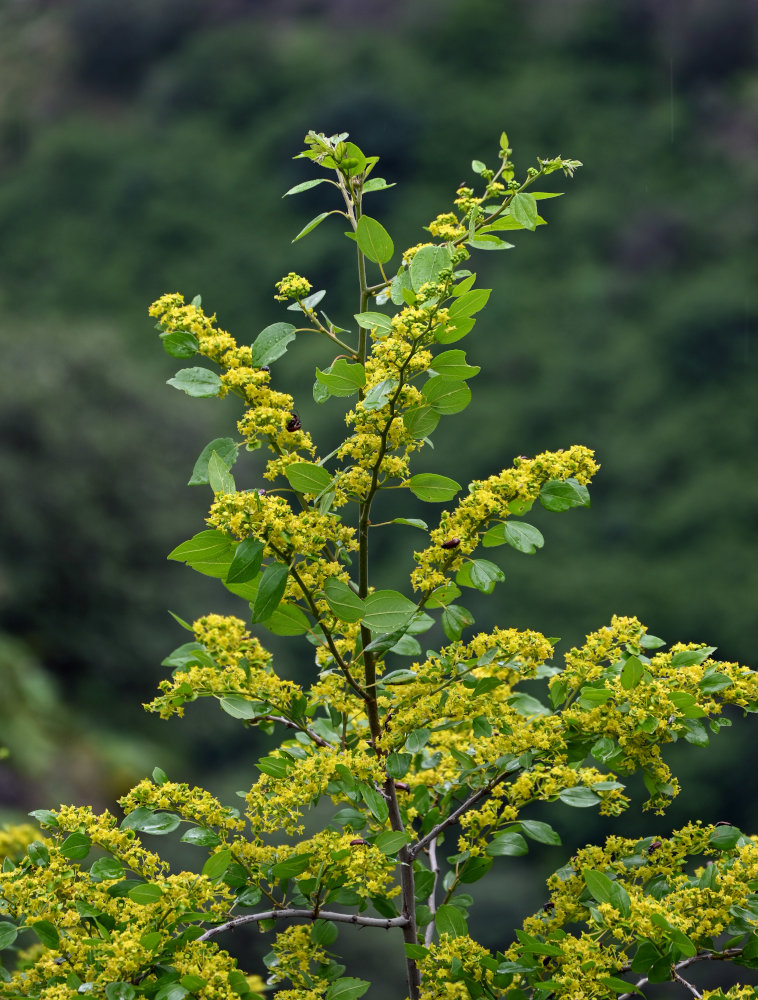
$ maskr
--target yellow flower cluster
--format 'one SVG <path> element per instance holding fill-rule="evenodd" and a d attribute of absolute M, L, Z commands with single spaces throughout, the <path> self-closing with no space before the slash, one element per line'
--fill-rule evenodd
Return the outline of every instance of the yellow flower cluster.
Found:
<path fill-rule="evenodd" d="M 612 765 L 623 774 L 642 768 L 657 786 L 666 786 L 666 794 L 654 792 L 645 807 L 661 813 L 679 786 L 661 756 L 661 746 L 689 733 L 690 720 L 720 714 L 723 703 L 746 706 L 758 703 L 758 674 L 736 664 L 716 662 L 706 656 L 687 657 L 687 653 L 697 653 L 697 646 L 680 644 L 665 652 L 646 657 L 640 644 L 645 629 L 635 618 L 614 617 L 610 626 L 588 636 L 585 645 L 566 654 L 566 669 L 550 681 L 551 691 L 564 695 L 560 717 L 567 735 L 604 737 L 614 741 L 620 752 Z M 622 665 L 630 653 L 634 654 L 640 676 L 636 682 L 623 673 Z M 716 681 L 713 687 L 708 686 L 709 678 Z"/>
<path fill-rule="evenodd" d="M 432 944 L 427 953 L 419 962 L 419 969 L 421 976 L 421 987 L 420 1000 L 469 1000 L 472 994 L 460 977 L 464 975 L 478 984 L 483 995 L 494 996 L 492 991 L 493 973 L 491 968 L 492 958 L 489 951 L 481 946 L 468 935 L 453 937 L 447 934 L 442 934 L 438 943 Z M 459 964 L 459 973 L 454 979 L 451 968 L 456 959 Z"/>
<path fill-rule="evenodd" d="M 279 301 L 286 301 L 290 299 L 300 299 L 306 297 L 310 291 L 312 286 L 308 280 L 294 272 L 289 272 L 287 275 L 274 284 L 279 293 L 273 297 Z"/>
<path fill-rule="evenodd" d="M 290 925 L 277 935 L 272 947 L 276 959 L 272 966 L 274 984 L 289 979 L 297 989 L 286 992 L 299 997 L 302 989 L 310 992 L 313 988 L 312 965 L 325 964 L 328 960 L 326 952 L 321 946 L 314 944 L 311 937 L 311 924 Z M 314 993 L 317 998 L 323 997 L 323 988 Z"/>
<path fill-rule="evenodd" d="M 742 838 L 731 850 L 717 850 L 713 839 L 719 828 L 694 823 L 674 832 L 670 838 L 631 839 L 613 836 L 602 846 L 585 847 L 572 858 L 569 865 L 549 878 L 550 904 L 524 922 L 523 931 L 539 941 L 549 941 L 551 948 L 541 974 L 560 995 L 577 999 L 589 995 L 612 996 L 614 991 L 599 992 L 598 974 L 617 976 L 627 971 L 637 942 L 647 941 L 665 955 L 671 943 L 681 948 L 680 958 L 700 952 L 717 951 L 714 942 L 734 922 L 734 913 L 750 913 L 758 871 L 758 845 L 754 838 Z M 586 870 L 598 872 L 616 886 L 616 903 L 587 899 Z M 524 942 L 513 944 L 506 955 L 517 962 Z M 709 866 L 692 869 L 693 859 L 706 854 Z M 735 987 L 726 996 L 744 997 L 746 987 Z"/>
<path fill-rule="evenodd" d="M 175 669 L 171 678 L 163 681 L 159 684 L 160 695 L 144 707 L 149 711 L 156 712 L 164 719 L 184 713 L 184 704 L 200 697 L 224 698 L 233 695 L 274 707 L 281 711 L 291 704 L 292 699 L 301 693 L 301 689 L 296 683 L 279 677 L 272 667 L 270 654 L 263 648 L 257 638 L 251 636 L 241 620 L 232 616 L 208 615 L 195 622 L 193 628 L 197 640 L 214 659 L 216 666 L 191 664 Z"/>
<path fill-rule="evenodd" d="M 357 780 L 380 786 L 386 778 L 380 762 L 376 757 L 360 750 L 336 750 L 315 747 L 309 754 L 309 748 L 302 747 L 300 751 L 306 755 L 296 759 L 280 754 L 281 760 L 291 762 L 284 777 L 274 777 L 264 773 L 247 794 L 247 815 L 253 829 L 263 832 L 283 831 L 289 834 L 302 833 L 304 827 L 300 820 L 303 808 L 327 793 L 327 786 L 338 772 L 338 767 L 344 767 Z M 340 801 L 343 796 L 339 792 L 332 801 Z"/>
<path fill-rule="evenodd" d="M 298 451 L 313 455 L 315 448 L 309 434 L 301 429 L 299 421 L 294 416 L 294 401 L 290 395 L 272 390 L 269 384 L 270 376 L 267 370 L 252 367 L 251 347 L 238 345 L 233 335 L 215 327 L 215 315 L 207 317 L 199 305 L 187 305 L 179 292 L 164 295 L 152 304 L 148 314 L 159 319 L 160 327 L 167 333 L 186 331 L 194 335 L 198 342 L 198 352 L 226 370 L 221 374 L 222 396 L 232 390 L 244 400 L 246 409 L 237 425 L 239 432 L 250 446 L 264 441 L 276 455 L 264 475 L 272 479 L 282 473 L 288 459 L 296 462 Z"/>
<path fill-rule="evenodd" d="M 373 488 L 391 478 L 406 479 L 409 474 L 409 456 L 423 446 L 423 441 L 413 437 L 400 418 L 403 412 L 423 404 L 421 391 L 409 383 L 428 369 L 433 357 L 428 347 L 434 341 L 435 333 L 448 322 L 448 311 L 438 306 L 438 301 L 449 293 L 450 283 L 448 279 L 423 288 L 425 306 L 408 306 L 392 317 L 390 334 L 372 333 L 372 350 L 365 364 L 366 382 L 364 394 L 383 383 L 389 384 L 388 402 L 379 409 L 368 409 L 362 401 L 346 414 L 346 423 L 354 428 L 353 433 L 337 448 L 338 457 L 351 463 L 338 477 L 336 504 L 344 503 L 348 495 L 366 499 Z"/>
<path fill-rule="evenodd" d="M 583 485 L 589 482 L 598 468 L 591 450 L 578 444 L 565 451 L 545 452 L 532 459 L 523 458 L 514 460 L 514 467 L 486 479 L 469 483 L 469 494 L 451 511 L 444 511 L 438 527 L 431 532 L 431 545 L 423 551 L 414 553 L 417 565 L 411 576 L 414 589 L 428 593 L 445 583 L 446 579 L 462 565 L 465 558 L 478 546 L 480 536 L 491 520 L 503 520 L 509 515 L 509 506 L 513 501 L 532 502 L 537 499 L 542 486 L 551 479 L 563 480 L 574 478 Z M 459 538 L 459 544 L 452 550 L 443 548 L 443 543 L 452 538 Z"/>
<path fill-rule="evenodd" d="M 179 814 L 181 818 L 218 831 L 229 833 L 243 830 L 245 825 L 236 812 L 222 805 L 219 800 L 206 790 L 186 784 L 166 781 L 162 784 L 157 784 L 147 779 L 144 779 L 119 800 L 119 804 L 127 815 L 139 807 L 148 807 L 154 810 L 170 810 Z"/>
<path fill-rule="evenodd" d="M 456 215 L 452 212 L 440 214 L 426 227 L 432 236 L 444 240 L 454 240 L 464 235 L 467 230 L 459 221 Z"/>
<path fill-rule="evenodd" d="M 474 195 L 474 190 L 470 187 L 466 186 L 462 186 L 457 189 L 454 203 L 465 216 L 473 208 L 477 207 L 482 203 L 483 199 Z"/>
<path fill-rule="evenodd" d="M 77 995 L 76 985 L 86 982 L 94 994 L 102 995 L 106 986 L 114 982 L 141 982 L 148 991 L 158 977 L 155 968 L 165 948 L 165 962 L 181 976 L 198 976 L 203 982 L 203 996 L 216 1000 L 232 1000 L 235 995 L 231 975 L 236 972 L 236 961 L 213 944 L 182 937 L 177 943 L 183 920 L 188 924 L 201 920 L 220 921 L 228 912 L 232 897 L 227 887 L 194 872 L 169 873 L 167 864 L 140 847 L 134 830 L 120 830 L 111 814 L 94 815 L 88 808 L 62 807 L 56 811 L 57 827 L 49 825 L 50 833 L 34 855 L 19 860 L 18 866 L 0 873 L 0 896 L 5 917 L 20 925 L 47 927 L 44 943 L 25 950 L 7 985 L 8 995 L 38 997 Z M 125 879 L 130 871 L 140 878 L 124 883 L 114 881 L 118 874 L 97 874 L 72 859 L 71 835 L 83 835 L 123 864 Z M 133 898 L 129 891 L 112 892 L 116 884 L 146 888 L 144 898 Z M 183 786 L 176 786 L 176 798 L 182 798 Z"/>
<path fill-rule="evenodd" d="M 239 539 L 253 537 L 265 544 L 264 556 L 288 560 L 297 554 L 306 559 L 318 559 L 328 542 L 353 552 L 358 546 L 353 528 L 341 524 L 339 517 L 331 513 L 323 514 L 311 508 L 295 513 L 285 498 L 274 494 L 252 491 L 217 495 L 209 514 L 208 523 Z"/>

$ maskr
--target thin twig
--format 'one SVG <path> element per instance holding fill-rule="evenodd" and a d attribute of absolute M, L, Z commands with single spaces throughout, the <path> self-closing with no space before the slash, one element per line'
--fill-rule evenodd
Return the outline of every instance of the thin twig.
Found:
<path fill-rule="evenodd" d="M 259 913 L 235 917 L 224 923 L 210 928 L 197 939 L 201 941 L 208 940 L 221 933 L 249 923 L 254 923 L 274 919 L 304 919 L 313 920 L 320 919 L 357 925 L 383 928 L 402 927 L 406 926 L 409 921 L 407 916 L 400 916 L 392 918 L 376 918 L 353 914 L 321 910 L 317 911 L 309 909 L 285 908 L 265 911 Z"/>
<path fill-rule="evenodd" d="M 408 848 L 410 856 L 415 859 L 422 850 L 439 836 L 443 831 L 480 800 L 490 793 L 495 787 L 509 776 L 511 772 L 504 772 L 470 795 L 460 806 L 434 827 L 423 837 Z"/>
<path fill-rule="evenodd" d="M 672 968 L 672 972 L 675 978 L 679 978 L 678 973 L 682 970 L 697 962 L 706 961 L 728 961 L 742 954 L 743 948 L 731 948 L 721 952 L 702 952 L 676 963 Z M 618 996 L 616 1000 L 632 1000 L 638 995 L 632 991 Z M 633 985 L 639 990 L 649 982 L 648 977 L 644 975 Z M 628 964 L 619 970 L 619 974 L 630 971 L 631 966 Z"/>
<path fill-rule="evenodd" d="M 320 746 L 330 749 L 335 749 L 334 745 L 330 743 L 320 736 L 307 726 L 303 726 L 283 716 L 266 715 L 258 718 L 257 722 L 263 719 L 282 724 L 287 727 L 295 729 L 308 735 L 313 742 Z"/>
<path fill-rule="evenodd" d="M 431 919 L 426 928 L 425 935 L 425 946 L 430 947 L 432 943 L 435 928 L 434 917 L 437 908 L 436 903 L 436 892 L 439 874 L 439 865 L 436 852 L 436 840 L 432 840 L 429 845 L 429 850 L 430 868 L 434 876 L 432 888 L 427 902 L 431 913 Z"/>

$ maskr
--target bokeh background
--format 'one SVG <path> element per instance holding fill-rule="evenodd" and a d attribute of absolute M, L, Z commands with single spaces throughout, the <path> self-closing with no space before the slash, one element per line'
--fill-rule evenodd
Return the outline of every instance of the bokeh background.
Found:
<path fill-rule="evenodd" d="M 184 487 L 203 444 L 230 429 L 234 408 L 211 400 L 191 400 L 163 384 L 179 365 L 161 351 L 146 308 L 164 290 L 196 294 L 243 343 L 281 315 L 272 284 L 291 268 L 329 290 L 328 312 L 339 321 L 354 313 L 351 248 L 332 219 L 292 248 L 294 234 L 325 206 L 324 187 L 281 201 L 282 192 L 310 174 L 297 154 L 306 130 L 347 131 L 396 186 L 371 205 L 401 248 L 423 239 L 422 225 L 449 206 L 474 157 L 494 164 L 500 130 L 507 130 L 522 172 L 538 156 L 569 155 L 585 162 L 573 181 L 554 180 L 568 195 L 543 204 L 550 227 L 516 235 L 517 249 L 476 259 L 478 274 L 496 290 L 465 349 L 484 368 L 465 416 L 442 423 L 428 466 L 464 482 L 500 470 L 513 456 L 580 442 L 595 448 L 602 463 L 590 510 L 535 518 L 548 543 L 537 557 L 494 551 L 508 576 L 489 606 L 468 602 L 480 623 L 535 627 L 571 645 L 618 613 L 638 615 L 659 637 L 715 644 L 724 658 L 756 665 L 757 522 L 755 218 L 758 172 L 758 5 L 750 0 L 381 0 L 5 0 L 0 6 L 0 434 L 0 747 L 0 822 L 67 799 L 105 807 L 154 766 L 229 796 L 247 784 L 264 744 L 220 712 L 195 705 L 185 722 L 162 723 L 140 711 L 164 673 L 159 661 L 184 638 L 166 609 L 190 619 L 209 609 L 244 612 L 217 584 L 165 559 L 167 551 L 202 528 L 209 491 Z M 614 823 L 580 811 L 550 815 L 568 846 L 527 865 L 504 858 L 500 876 L 475 888 L 484 901 L 484 942 L 501 948 L 513 920 L 541 903 L 540 881 L 575 844 L 609 832 L 666 831 L 694 816 L 757 828 L 755 730 L 738 716 L 708 750 L 671 748 L 685 790 L 661 820 L 633 810 Z M 340 434 L 340 414 L 311 402 L 313 364 L 330 360 L 328 348 L 306 342 L 276 364 L 276 385 L 294 395 L 304 425 L 326 442 Z M 410 528 L 378 556 L 379 579 L 397 586 L 415 539 Z M 312 671 L 309 646 L 275 646 L 291 677 Z M 382 950 L 357 942 L 365 974 L 383 966 Z"/>

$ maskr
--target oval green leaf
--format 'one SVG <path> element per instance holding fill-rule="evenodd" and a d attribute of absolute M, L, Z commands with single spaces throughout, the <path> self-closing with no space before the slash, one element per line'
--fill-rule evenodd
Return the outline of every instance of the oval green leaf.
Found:
<path fill-rule="evenodd" d="M 394 244 L 388 232 L 378 221 L 366 215 L 362 215 L 357 222 L 356 235 L 359 248 L 368 259 L 375 263 L 381 264 L 389 261 L 394 252 Z"/>
<path fill-rule="evenodd" d="M 220 378 L 217 374 L 205 368 L 198 367 L 179 370 L 175 376 L 167 381 L 168 384 L 184 392 L 191 397 L 202 398 L 214 397 L 218 395 L 222 386 Z"/>
<path fill-rule="evenodd" d="M 267 567 L 262 576 L 258 587 L 254 603 L 252 607 L 252 619 L 253 623 L 266 621 L 274 612 L 278 606 L 285 592 L 289 569 L 287 565 L 277 562 Z"/>
<path fill-rule="evenodd" d="M 342 581 L 336 578 L 331 578 L 326 581 L 323 588 L 325 596 L 331 610 L 340 621 L 351 622 L 359 621 L 366 611 L 364 601 L 356 594 L 354 590 Z"/>
<path fill-rule="evenodd" d="M 251 362 L 253 366 L 258 367 L 267 366 L 279 358 L 286 352 L 288 344 L 296 338 L 295 327 L 290 323 L 278 322 L 268 326 L 259 333 L 251 347 Z"/>
<path fill-rule="evenodd" d="M 288 466 L 285 471 L 286 477 L 293 488 L 299 492 L 318 495 L 331 485 L 332 477 L 324 467 L 313 463 L 305 462 L 300 462 Z"/>
<path fill-rule="evenodd" d="M 436 474 L 422 473 L 411 477 L 406 484 L 414 495 L 419 499 L 426 502 L 444 502 L 450 500 L 461 490 L 461 486 L 451 478 Z"/>
<path fill-rule="evenodd" d="M 366 597 L 364 604 L 364 612 L 361 619 L 366 626 L 375 632 L 391 632 L 408 624 L 411 619 L 416 612 L 416 604 L 397 591 L 389 590 L 380 590 Z"/>

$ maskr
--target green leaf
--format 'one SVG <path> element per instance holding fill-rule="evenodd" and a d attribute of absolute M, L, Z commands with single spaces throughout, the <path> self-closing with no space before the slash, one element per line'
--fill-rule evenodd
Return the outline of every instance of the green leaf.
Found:
<path fill-rule="evenodd" d="M 330 578 L 325 582 L 323 590 L 328 604 L 331 610 L 340 621 L 351 622 L 359 621 L 363 616 L 366 610 L 364 602 L 348 585 L 336 578 Z"/>
<path fill-rule="evenodd" d="M 179 330 L 160 334 L 160 338 L 166 353 L 175 358 L 180 359 L 185 359 L 193 356 L 198 352 L 199 346 L 197 337 L 189 331 Z"/>
<path fill-rule="evenodd" d="M 582 873 L 586 884 L 595 900 L 602 903 L 611 903 L 613 884 L 612 880 L 602 873 L 593 869 L 585 868 Z"/>
<path fill-rule="evenodd" d="M 415 680 L 419 677 L 415 671 L 408 669 L 397 669 L 385 675 L 381 678 L 382 685 L 395 685 L 408 683 Z M 402 639 L 409 640 L 416 645 L 415 646 L 420 652 L 420 646 L 412 637 L 406 636 Z M 396 652 L 396 646 L 391 649 Z M 415 649 L 413 653 L 407 655 L 415 655 Z M 401 638 L 400 643 L 404 642 Z"/>
<path fill-rule="evenodd" d="M 465 916 L 459 908 L 451 904 L 442 904 L 438 908 L 434 916 L 435 925 L 439 934 L 446 934 L 453 938 L 467 935 L 468 931 Z"/>
<path fill-rule="evenodd" d="M 286 776 L 291 766 L 291 762 L 287 759 L 282 757 L 267 756 L 262 758 L 256 763 L 256 767 L 263 773 L 275 778 L 281 778 Z"/>
<path fill-rule="evenodd" d="M 386 769 L 389 776 L 397 780 L 401 780 L 407 773 L 412 762 L 412 754 L 408 753 L 391 752 L 386 759 Z"/>
<path fill-rule="evenodd" d="M 149 905 L 158 901 L 164 895 L 161 889 L 158 885 L 147 883 L 140 883 L 129 890 L 128 895 L 132 900 L 140 905 Z"/>
<path fill-rule="evenodd" d="M 600 801 L 600 797 L 589 788 L 582 786 L 574 786 L 562 790 L 559 794 L 558 798 L 567 805 L 580 808 L 591 807 L 596 806 Z"/>
<path fill-rule="evenodd" d="M 361 404 L 364 410 L 375 411 L 384 407 L 389 401 L 391 395 L 398 386 L 398 380 L 391 378 L 387 378 L 373 386 L 366 394 Z"/>
<path fill-rule="evenodd" d="M 327 947 L 335 942 L 338 936 L 338 929 L 336 924 L 331 921 L 319 919 L 312 924 L 310 936 L 313 944 Z"/>
<path fill-rule="evenodd" d="M 362 190 L 363 194 L 389 189 L 395 185 L 395 183 L 389 183 L 383 178 L 379 177 L 375 177 L 368 180 L 363 186 Z"/>
<path fill-rule="evenodd" d="M 296 605 L 283 602 L 264 623 L 265 627 L 273 634 L 281 636 L 303 635 L 310 630 L 311 624 L 308 618 L 301 608 Z"/>
<path fill-rule="evenodd" d="M 727 825 L 728 826 L 717 826 L 709 837 L 709 841 L 713 847 L 721 851 L 733 850 L 743 835 L 741 831 L 736 827 Z"/>
<path fill-rule="evenodd" d="M 542 486 L 539 496 L 541 504 L 548 510 L 555 512 L 561 512 L 577 506 L 590 507 L 589 490 L 572 477 L 564 481 L 558 480 L 550 480 Z"/>
<path fill-rule="evenodd" d="M 465 351 L 456 349 L 442 352 L 433 358 L 430 368 L 441 376 L 446 376 L 460 380 L 471 378 L 480 372 L 480 366 L 470 366 L 465 362 Z"/>
<path fill-rule="evenodd" d="M 226 577 L 226 583 L 241 583 L 246 582 L 256 577 L 260 569 L 264 548 L 263 543 L 255 539 L 249 538 L 239 543 L 236 549 Z"/>
<path fill-rule="evenodd" d="M 90 879 L 95 882 L 116 880 L 124 878 L 124 871 L 122 863 L 115 858 L 98 858 L 91 866 L 89 870 Z"/>
<path fill-rule="evenodd" d="M 215 495 L 224 494 L 230 494 L 236 491 L 235 481 L 227 466 L 217 453 L 213 452 L 209 458 L 208 467 L 208 473 L 209 483 Z"/>
<path fill-rule="evenodd" d="M 469 611 L 461 606 L 453 604 L 449 604 L 444 610 L 441 617 L 441 624 L 446 637 L 452 641 L 459 640 L 464 629 L 474 624 L 474 617 Z"/>
<path fill-rule="evenodd" d="M 644 993 L 640 988 L 628 981 L 612 976 L 597 976 L 598 982 L 606 986 L 615 992 L 621 994 L 631 992 L 637 993 L 644 997 Z"/>
<path fill-rule="evenodd" d="M 27 847 L 27 854 L 34 864 L 38 867 L 48 867 L 50 859 L 48 848 L 40 841 L 33 841 Z"/>
<path fill-rule="evenodd" d="M 57 828 L 59 825 L 57 818 L 52 811 L 44 809 L 37 810 L 29 811 L 28 815 L 32 817 L 41 825 Z"/>
<path fill-rule="evenodd" d="M 18 934 L 18 930 L 15 925 L 7 921 L 0 920 L 0 951 L 7 948 L 14 943 Z"/>
<path fill-rule="evenodd" d="M 363 254 L 374 263 L 382 264 L 390 260 L 394 252 L 394 244 L 386 229 L 376 220 L 363 214 L 358 220 L 356 230 L 356 236 L 358 245 Z"/>
<path fill-rule="evenodd" d="M 716 651 L 716 647 L 705 647 L 697 650 L 683 650 L 676 653 L 672 656 L 671 662 L 671 666 L 675 667 L 697 665 L 703 662 L 710 657 L 712 653 Z"/>
<path fill-rule="evenodd" d="M 518 551 L 527 554 L 534 554 L 536 549 L 544 547 L 544 537 L 538 529 L 530 524 L 517 521 L 507 521 L 502 525 L 504 541 Z M 483 539 L 483 544 L 488 544 Z"/>
<path fill-rule="evenodd" d="M 529 820 L 520 820 L 519 825 L 522 831 L 531 839 L 537 842 L 554 846 L 560 846 L 562 842 L 558 833 L 547 823 L 541 821 Z"/>
<path fill-rule="evenodd" d="M 371 984 L 368 982 L 360 979 L 349 977 L 342 977 L 330 984 L 326 992 L 325 1000 L 356 1000 L 365 993 Z"/>
<path fill-rule="evenodd" d="M 272 871 L 275 878 L 280 879 L 291 878 L 303 873 L 308 867 L 313 856 L 310 852 L 301 854 L 294 855 L 274 865 Z"/>
<path fill-rule="evenodd" d="M 328 178 L 321 178 L 313 179 L 302 182 L 294 186 L 284 193 L 283 198 L 289 196 L 308 190 L 320 184 L 328 182 Z"/>
<path fill-rule="evenodd" d="M 79 832 L 73 832 L 64 840 L 60 848 L 60 853 L 66 858 L 70 860 L 81 860 L 87 857 L 92 845 L 90 838 L 84 834 Z"/>
<path fill-rule="evenodd" d="M 452 499 L 462 488 L 456 481 L 445 476 L 427 473 L 413 475 L 405 484 L 417 498 L 426 502 L 445 502 Z"/>
<path fill-rule="evenodd" d="M 639 684 L 643 677 L 644 669 L 640 660 L 635 656 L 630 656 L 625 662 L 620 677 L 621 686 L 626 690 L 631 690 Z"/>
<path fill-rule="evenodd" d="M 514 244 L 509 243 L 493 235 L 482 233 L 476 237 L 467 241 L 467 245 L 475 249 L 484 250 L 502 250 L 514 248 Z"/>
<path fill-rule="evenodd" d="M 409 840 L 408 834 L 401 831 L 385 831 L 378 836 L 375 841 L 375 845 L 383 854 L 388 856 L 396 854 Z"/>
<path fill-rule="evenodd" d="M 486 304 L 491 293 L 491 289 L 472 289 L 456 298 L 450 305 L 448 309 L 448 316 L 451 321 L 456 321 L 470 317 L 482 309 Z"/>
<path fill-rule="evenodd" d="M 538 213 L 536 201 L 533 195 L 523 192 L 519 192 L 513 196 L 509 206 L 510 214 L 517 222 L 525 228 L 532 230 L 536 229 Z"/>
<path fill-rule="evenodd" d="M 220 377 L 215 373 L 203 367 L 193 367 L 178 371 L 175 376 L 167 381 L 168 384 L 184 392 L 191 397 L 202 398 L 214 397 L 218 395 L 222 386 Z"/>
<path fill-rule="evenodd" d="M 361 619 L 366 626 L 375 632 L 391 632 L 406 626 L 417 610 L 415 603 L 410 600 L 400 593 L 392 590 L 379 590 L 368 596 L 364 601 L 365 611 Z"/>
<path fill-rule="evenodd" d="M 716 693 L 733 685 L 734 681 L 728 676 L 717 671 L 705 675 L 698 684 L 699 689 L 705 693 L 711 694 Z"/>
<path fill-rule="evenodd" d="M 411 285 L 414 291 L 418 291 L 424 283 L 437 282 L 444 271 L 449 270 L 451 266 L 451 252 L 448 246 L 441 245 L 423 247 L 416 252 L 410 264 L 409 271 Z"/>
<path fill-rule="evenodd" d="M 398 524 L 403 524 L 415 527 L 428 532 L 428 526 L 426 522 L 420 519 L 410 518 L 395 518 L 389 523 Z"/>
<path fill-rule="evenodd" d="M 188 993 L 187 989 L 177 982 L 169 982 L 161 987 L 154 995 L 154 1000 L 184 1000 Z"/>
<path fill-rule="evenodd" d="M 59 948 L 60 940 L 58 931 L 52 923 L 46 920 L 40 920 L 30 925 L 43 945 L 48 948 L 55 949 Z"/>
<path fill-rule="evenodd" d="M 207 530 L 197 534 L 192 538 L 176 547 L 167 557 L 170 560 L 185 562 L 198 572 L 221 579 L 226 579 L 235 548 L 235 542 L 221 531 L 215 530 Z"/>
<path fill-rule="evenodd" d="M 536 698 L 524 692 L 519 691 L 510 696 L 508 703 L 511 707 L 521 715 L 528 717 L 552 714 L 549 708 L 548 708 Z"/>
<path fill-rule="evenodd" d="M 426 403 L 431 406 L 434 411 L 441 414 L 453 414 L 459 412 L 465 408 L 471 400 L 471 391 L 467 384 L 463 381 L 443 375 L 435 375 L 427 381 L 422 390 L 422 395 Z"/>
<path fill-rule="evenodd" d="M 238 454 L 238 445 L 232 438 L 216 438 L 204 447 L 195 464 L 188 485 L 209 485 L 208 470 L 208 464 L 211 456 L 215 451 L 229 470 L 235 462 Z"/>
<path fill-rule="evenodd" d="M 168 812 L 153 812 L 134 825 L 130 825 L 129 828 L 134 829 L 140 832 L 156 835 L 165 835 L 171 833 L 179 826 L 181 821 L 178 815 Z"/>
<path fill-rule="evenodd" d="M 427 744 L 432 732 L 426 728 L 422 728 L 412 731 L 407 737 L 405 743 L 405 747 L 411 755 L 418 752 Z"/>
<path fill-rule="evenodd" d="M 296 338 L 295 327 L 291 324 L 283 322 L 278 322 L 268 326 L 260 332 L 251 346 L 251 364 L 256 367 L 262 367 L 267 366 L 282 356 L 286 352 L 288 344 Z"/>
<path fill-rule="evenodd" d="M 203 847 L 216 847 L 219 843 L 219 838 L 217 834 L 210 830 L 200 827 L 192 827 L 185 831 L 180 839 L 181 842 Z"/>
<path fill-rule="evenodd" d="M 407 410 L 403 415 L 403 422 L 407 431 L 416 439 L 421 439 L 427 437 L 435 430 L 441 415 L 430 406 L 420 406 Z"/>
<path fill-rule="evenodd" d="M 219 703 L 222 710 L 233 718 L 247 720 L 255 718 L 260 712 L 256 705 L 242 695 L 232 693 L 220 699 Z"/>
<path fill-rule="evenodd" d="M 203 875 L 212 880 L 219 878 L 227 871 L 232 859 L 232 853 L 230 849 L 224 849 L 210 856 L 203 866 L 202 871 Z"/>
<path fill-rule="evenodd" d="M 365 385 L 365 371 L 363 365 L 358 363 L 351 363 L 341 358 L 335 361 L 327 371 L 323 372 L 317 368 L 316 373 L 317 381 L 327 389 L 330 395 L 337 396 L 349 396 L 355 393 Z"/>
<path fill-rule="evenodd" d="M 485 852 L 489 857 L 506 856 L 521 856 L 528 853 L 528 846 L 523 836 L 516 832 L 505 832 L 495 836 L 491 842 L 486 847 Z"/>
<path fill-rule="evenodd" d="M 136 989 L 132 984 L 124 982 L 114 982 L 109 984 L 105 988 L 105 992 L 106 1000 L 133 1000 L 136 996 Z"/>
<path fill-rule="evenodd" d="M 180 984 L 186 989 L 191 992 L 197 992 L 207 983 L 207 979 L 193 974 L 188 974 L 181 977 Z"/>
<path fill-rule="evenodd" d="M 322 212 L 305 225 L 292 241 L 292 244 L 305 236 L 318 226 L 321 222 L 331 214 L 331 212 Z"/>
<path fill-rule="evenodd" d="M 332 475 L 322 466 L 307 462 L 300 462 L 288 466 L 285 471 L 285 475 L 292 486 L 297 492 L 319 495 L 332 484 Z"/>
<path fill-rule="evenodd" d="M 385 314 L 371 311 L 368 311 L 353 315 L 360 328 L 372 330 L 375 329 L 380 331 L 384 334 L 389 334 L 391 330 L 391 318 Z"/>
<path fill-rule="evenodd" d="M 252 609 L 252 623 L 264 622 L 271 616 L 278 606 L 285 592 L 289 570 L 288 566 L 282 563 L 276 562 L 266 568 L 261 579 Z"/>
<path fill-rule="evenodd" d="M 478 559 L 465 562 L 456 575 L 456 583 L 465 586 L 472 587 L 486 594 L 491 593 L 497 583 L 505 580 L 505 574 L 497 565 L 488 560 Z"/>

